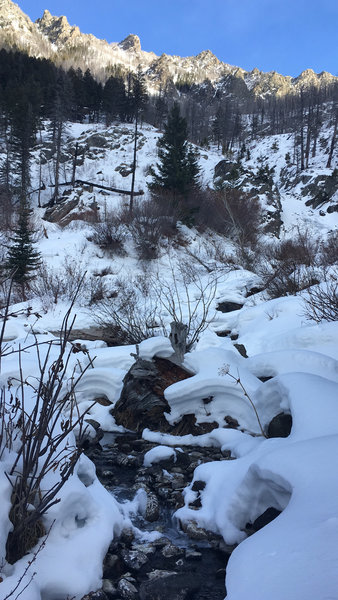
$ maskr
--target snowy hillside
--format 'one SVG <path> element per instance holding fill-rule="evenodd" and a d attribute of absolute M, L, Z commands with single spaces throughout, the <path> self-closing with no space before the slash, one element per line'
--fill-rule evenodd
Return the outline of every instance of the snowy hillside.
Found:
<path fill-rule="evenodd" d="M 146 518 L 149 505 L 159 503 L 164 488 L 182 491 L 181 498 L 169 506 L 176 529 L 170 549 L 170 575 L 179 579 L 183 562 L 194 554 L 197 561 L 210 540 L 230 556 L 226 572 L 224 594 L 230 600 L 294 600 L 335 598 L 337 593 L 337 487 L 334 462 L 338 452 L 338 327 L 337 318 L 318 317 L 312 307 L 319 295 L 337 299 L 337 235 L 338 223 L 337 150 L 333 155 L 330 169 L 326 167 L 332 126 L 323 124 L 317 152 L 300 175 L 291 134 L 260 137 L 224 156 L 215 144 L 198 149 L 202 188 L 220 186 L 226 200 L 236 190 L 258 199 L 262 211 L 254 240 L 243 246 L 237 222 L 230 235 L 222 235 L 222 220 L 213 230 L 202 223 L 172 225 L 169 214 L 155 239 L 159 219 L 156 213 L 141 212 L 150 199 L 151 168 L 157 168 L 159 130 L 143 123 L 137 142 L 135 189 L 145 193 L 135 197 L 135 221 L 128 219 L 130 197 L 105 188 L 131 189 L 134 124 L 89 124 L 67 123 L 63 134 L 60 176 L 59 200 L 51 203 L 55 180 L 55 156 L 51 147 L 49 123 L 45 122 L 32 154 L 31 175 L 32 201 L 36 247 L 44 260 L 24 303 L 15 289 L 7 312 L 2 298 L 0 337 L 2 421 L 0 456 L 0 597 L 24 600 L 79 600 L 102 587 L 102 563 L 109 548 L 111 565 L 100 596 L 85 597 L 145 599 L 149 584 L 168 571 L 163 565 L 144 566 L 160 553 L 160 539 L 168 535 L 157 519 Z M 160 417 L 163 428 L 149 427 L 153 416 L 145 407 L 135 447 L 148 449 L 140 456 L 126 449 L 118 458 L 124 469 L 140 460 L 132 499 L 118 497 L 118 485 L 103 487 L 90 460 L 82 454 L 57 497 L 59 501 L 42 514 L 43 534 L 12 565 L 6 556 L 6 540 L 11 528 L 11 487 L 23 463 L 19 415 L 28 422 L 43 394 L 35 381 L 53 379 L 57 365 L 64 380 L 54 380 L 64 412 L 55 421 L 56 438 L 73 419 L 75 410 L 68 392 L 79 376 L 75 392 L 79 412 L 87 411 L 89 446 L 100 431 L 128 435 L 130 414 L 118 412 L 130 371 L 141 360 L 177 358 L 168 338 L 172 320 L 189 324 L 190 346 L 182 365 L 186 376 L 166 375 Z M 50 462 L 40 489 L 52 489 L 61 476 L 81 427 L 77 424 L 50 456 Z M 184 477 L 196 448 L 218 450 L 220 460 L 195 458 L 188 483 Z M 64 338 L 63 319 L 79 286 L 72 314 L 77 313 L 72 335 Z M 117 557 L 119 535 L 125 540 L 132 531 L 131 562 L 124 551 Z M 11 241 L 11 231 L 1 231 L 3 261 Z M 176 540 L 195 535 L 193 549 Z M 196 589 L 191 596 L 187 588 L 179 598 L 203 598 Z M 321 202 L 313 202 L 321 188 L 328 192 Z M 64 339 L 66 352 L 61 363 L 58 352 Z M 71 184 L 77 145 L 75 184 Z M 283 256 L 284 247 L 291 247 L 291 255 Z M 39 502 L 33 497 L 28 512 Z M 148 480 L 158 477 L 152 489 Z M 135 566 L 143 553 L 142 567 Z"/>

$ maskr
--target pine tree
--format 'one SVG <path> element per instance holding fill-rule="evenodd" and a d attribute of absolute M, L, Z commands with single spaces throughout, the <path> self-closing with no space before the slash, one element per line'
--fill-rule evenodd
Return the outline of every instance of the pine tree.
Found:
<path fill-rule="evenodd" d="M 119 117 L 122 121 L 124 116 L 125 94 L 125 86 L 122 77 L 111 76 L 106 82 L 103 91 L 103 110 L 106 116 L 106 123 L 108 127 L 113 120 Z"/>
<path fill-rule="evenodd" d="M 198 180 L 199 168 L 197 160 L 197 155 L 187 140 L 187 124 L 186 119 L 181 116 L 179 106 L 175 103 L 169 114 L 167 122 L 164 128 L 164 133 L 162 137 L 159 141 L 159 153 L 160 162 L 157 166 L 158 173 L 153 172 L 153 181 L 150 187 L 155 191 L 165 190 L 171 192 L 174 197 L 186 197 L 192 189 L 198 188 Z"/>
<path fill-rule="evenodd" d="M 140 66 L 139 65 L 137 72 L 132 78 L 132 106 L 135 119 L 140 117 L 145 109 L 147 105 L 148 99 L 148 95 L 146 90 L 146 86 L 145 77 Z"/>
<path fill-rule="evenodd" d="M 17 171 L 19 176 L 18 181 L 18 195 L 21 202 L 26 196 L 30 183 L 30 171 L 31 149 L 35 141 L 37 122 L 37 118 L 35 108 L 31 102 L 29 97 L 24 88 L 17 88 L 18 97 L 15 103 L 12 104 L 10 119 L 11 123 L 12 145 L 14 154 L 17 160 Z"/>
<path fill-rule="evenodd" d="M 30 211 L 25 201 L 21 203 L 17 228 L 14 231 L 11 240 L 12 244 L 8 251 L 7 260 L 4 267 L 12 274 L 14 282 L 18 284 L 21 288 L 23 300 L 26 300 L 26 291 L 30 281 L 33 277 L 35 272 L 39 266 L 41 261 L 39 252 L 34 249 L 33 232 L 30 226 L 29 221 Z"/>

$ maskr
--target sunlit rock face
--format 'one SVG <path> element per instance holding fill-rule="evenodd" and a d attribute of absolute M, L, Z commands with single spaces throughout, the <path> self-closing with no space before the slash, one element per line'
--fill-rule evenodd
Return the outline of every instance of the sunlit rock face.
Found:
<path fill-rule="evenodd" d="M 123 41 L 110 43 L 105 40 L 101 40 L 90 34 L 83 34 L 76 25 L 70 25 L 65 16 L 53 16 L 48 10 L 44 11 L 43 16 L 34 23 L 21 10 L 18 5 L 10 0 L 0 0 L 0 47 L 7 49 L 19 49 L 32 56 L 50 58 L 67 69 L 71 67 L 83 70 L 89 69 L 96 78 L 103 82 L 108 78 L 114 67 L 119 67 L 124 72 L 135 71 L 140 67 L 144 74 L 150 92 L 157 93 L 162 85 L 184 84 L 202 86 L 208 85 L 221 96 L 234 96 L 240 100 L 252 96 L 266 97 L 271 96 L 282 96 L 312 87 L 326 86 L 338 78 L 326 72 L 317 74 L 309 68 L 296 78 L 279 74 L 274 71 L 265 73 L 255 69 L 249 72 L 221 61 L 209 50 L 204 50 L 196 56 L 182 57 L 163 54 L 159 57 L 155 53 L 143 51 L 139 37 L 134 34 L 128 35 Z"/>

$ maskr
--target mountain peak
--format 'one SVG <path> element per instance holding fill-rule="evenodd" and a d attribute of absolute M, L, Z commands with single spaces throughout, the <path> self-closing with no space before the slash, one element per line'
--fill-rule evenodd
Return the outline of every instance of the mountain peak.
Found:
<path fill-rule="evenodd" d="M 80 35 L 80 29 L 76 26 L 71 26 L 65 16 L 52 16 L 48 10 L 45 10 L 41 19 L 37 19 L 36 24 L 39 30 L 54 44 L 65 43 Z"/>
<path fill-rule="evenodd" d="M 129 34 L 123 41 L 119 43 L 119 47 L 124 50 L 131 50 L 136 52 L 140 52 L 141 50 L 141 46 L 140 39 L 137 35 L 133 34 Z"/>

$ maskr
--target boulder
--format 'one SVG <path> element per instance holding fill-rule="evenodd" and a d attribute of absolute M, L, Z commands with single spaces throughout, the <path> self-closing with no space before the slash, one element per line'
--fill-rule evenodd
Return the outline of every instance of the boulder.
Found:
<path fill-rule="evenodd" d="M 219 303 L 216 307 L 216 311 L 217 310 L 223 313 L 226 313 L 241 309 L 243 306 L 243 304 L 227 301 Z"/>
<path fill-rule="evenodd" d="M 164 396 L 164 390 L 173 383 L 184 379 L 190 376 L 188 372 L 167 360 L 156 358 L 152 361 L 138 358 L 124 378 L 121 396 L 115 407 L 111 412 L 115 419 L 116 423 L 134 431 L 140 432 L 147 428 L 169 432 L 172 428 L 164 416 L 165 411 L 170 413 L 170 407 Z"/>

